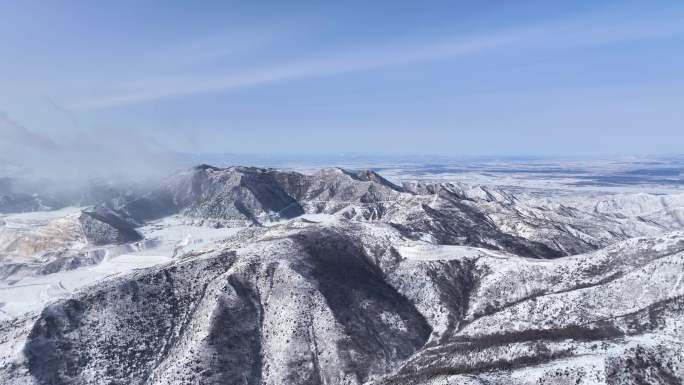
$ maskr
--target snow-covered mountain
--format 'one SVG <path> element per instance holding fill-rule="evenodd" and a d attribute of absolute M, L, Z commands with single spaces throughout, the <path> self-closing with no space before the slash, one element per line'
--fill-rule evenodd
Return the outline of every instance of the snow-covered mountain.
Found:
<path fill-rule="evenodd" d="M 93 207 L 40 214 L 12 214 L 0 219 L 0 256 L 23 269 L 4 268 L 1 291 L 39 284 L 41 277 L 54 277 L 62 293 L 22 313 L 15 311 L 0 323 L 0 380 L 18 384 L 364 384 L 679 384 L 684 378 L 684 195 L 614 194 L 509 189 L 450 183 L 407 182 L 399 186 L 373 172 L 326 169 L 312 174 L 243 167 L 220 168 L 202 165 L 174 176 L 148 191 L 107 198 Z M 147 261 L 154 253 L 166 255 L 153 266 L 134 264 L 87 281 L 80 272 L 112 269 L 116 261 Z M 105 250 L 102 259 L 56 268 L 55 262 L 85 250 Z"/>
<path fill-rule="evenodd" d="M 218 226 L 262 225 L 306 214 L 329 214 L 339 219 L 390 223 L 412 238 L 432 237 L 434 242 L 444 244 L 461 244 L 505 250 L 528 256 L 549 258 L 589 251 L 616 241 L 642 235 L 654 235 L 666 230 L 681 228 L 684 194 L 665 198 L 649 194 L 615 195 L 592 195 L 582 194 L 554 196 L 550 197 L 486 187 L 447 183 L 434 184 L 408 183 L 401 187 L 393 184 L 372 171 L 352 172 L 341 169 L 325 169 L 309 175 L 267 169 L 240 167 L 220 168 L 203 165 L 172 177 L 160 187 L 144 194 L 108 204 L 106 210 L 137 224 L 175 214 L 182 215 L 190 222 L 207 223 Z M 634 205 L 645 200 L 652 199 L 650 204 Z M 614 203 L 611 210 L 610 200 L 625 200 Z"/>

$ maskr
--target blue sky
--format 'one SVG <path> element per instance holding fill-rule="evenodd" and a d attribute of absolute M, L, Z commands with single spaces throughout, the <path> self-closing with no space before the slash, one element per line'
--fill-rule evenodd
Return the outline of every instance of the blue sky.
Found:
<path fill-rule="evenodd" d="M 684 1 L 579 1 L 319 2 L 55 1 L 0 1 L 0 117 L 51 142 L 86 143 L 108 141 L 120 146 L 135 141 L 135 148 L 176 151 L 291 154 L 372 153 L 413 153 L 455 155 L 606 155 L 683 153 L 684 131 Z M 30 145 L 26 140 L 13 147 Z"/>

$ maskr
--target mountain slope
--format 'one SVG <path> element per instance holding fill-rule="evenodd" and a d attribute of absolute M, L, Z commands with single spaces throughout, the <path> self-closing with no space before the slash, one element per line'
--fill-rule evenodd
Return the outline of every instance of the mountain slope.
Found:
<path fill-rule="evenodd" d="M 147 221 L 171 215 L 182 215 L 189 222 L 231 227 L 269 224 L 307 214 L 328 214 L 342 220 L 380 222 L 394 224 L 405 236 L 417 239 L 432 239 L 433 243 L 475 246 L 507 251 L 526 256 L 542 258 L 551 258 L 588 252 L 631 237 L 658 234 L 664 231 L 684 228 L 684 223 L 676 215 L 684 205 L 684 200 L 675 200 L 667 211 L 647 210 L 631 216 L 585 206 L 586 196 L 579 196 L 571 202 L 564 196 L 540 200 L 538 196 L 485 187 L 456 184 L 409 184 L 399 187 L 371 171 L 354 172 L 341 169 L 325 169 L 309 175 L 299 173 L 249 167 L 220 168 L 202 165 L 172 177 L 159 187 L 146 193 L 112 201 L 100 206 L 95 211 L 112 212 L 131 223 L 141 225 Z M 633 203 L 625 198 L 613 207 L 627 207 Z"/>
<path fill-rule="evenodd" d="M 53 289 L 65 290 L 60 272 L 86 264 L 117 265 L 117 255 L 108 248 L 162 242 L 165 235 L 176 241 L 153 251 L 169 253 L 147 269 L 135 263 L 139 253 L 125 256 L 134 268 L 100 272 L 102 279 L 90 286 L 74 286 L 74 291 L 38 310 L 0 321 L 0 382 L 16 384 L 471 384 L 503 385 L 560 384 L 680 384 L 684 376 L 684 234 L 679 216 L 684 204 L 680 196 L 626 195 L 538 191 L 524 191 L 450 183 L 406 183 L 400 187 L 373 172 L 326 169 L 310 174 L 246 167 L 219 168 L 203 165 L 173 176 L 155 188 L 115 197 L 91 208 L 3 216 L 0 237 L 3 277 L 1 289 L 22 294 L 22 274 L 46 274 L 58 281 Z"/>
<path fill-rule="evenodd" d="M 543 261 L 469 247 L 432 245 L 403 239 L 392 227 L 380 224 L 356 224 L 333 226 L 293 224 L 284 228 L 254 229 L 238 235 L 211 252 L 99 284 L 68 300 L 51 305 L 26 325 L 23 348 L 3 357 L 1 377 L 41 384 L 132 383 L 277 383 L 306 384 L 339 383 L 359 384 L 371 380 L 381 383 L 449 383 L 467 375 L 470 380 L 506 384 L 510 376 L 525 370 L 550 383 L 562 377 L 580 383 L 606 382 L 616 370 L 625 378 L 611 383 L 628 384 L 633 377 L 656 379 L 682 378 L 682 320 L 684 285 L 677 284 L 684 272 L 684 233 L 673 233 L 663 237 L 632 240 L 586 255 Z M 634 297 L 634 288 L 642 288 L 642 296 Z M 530 373 L 517 383 L 530 383 Z M 636 357 L 652 364 L 635 364 Z M 558 364 L 568 369 L 558 375 Z"/>

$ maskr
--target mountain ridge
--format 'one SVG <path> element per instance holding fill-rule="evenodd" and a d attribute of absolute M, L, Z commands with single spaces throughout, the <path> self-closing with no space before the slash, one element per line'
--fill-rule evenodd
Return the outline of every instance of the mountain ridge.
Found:
<path fill-rule="evenodd" d="M 400 187 L 372 172 L 325 169 L 309 174 L 250 167 L 221 168 L 202 165 L 173 176 L 150 190 L 105 201 L 85 210 L 71 210 L 65 218 L 56 214 L 44 223 L 57 223 L 56 232 L 70 246 L 70 229 L 91 229 L 90 242 L 106 249 L 150 242 L 148 226 L 155 231 L 192 228 L 211 229 L 224 235 L 193 249 L 187 236 L 173 248 L 173 256 L 160 264 L 111 275 L 80 288 L 38 310 L 0 321 L 0 380 L 25 385 L 117 383 L 138 384 L 414 384 L 418 385 L 477 384 L 488 385 L 680 383 L 684 376 L 684 231 L 677 215 L 684 205 L 679 196 L 552 195 L 454 183 L 405 183 Z M 25 223 L 30 232 L 34 223 L 20 215 L 4 217 L 10 245 L 16 227 Z M 41 229 L 47 243 L 59 238 Z M 83 220 L 97 223 L 80 227 Z"/>

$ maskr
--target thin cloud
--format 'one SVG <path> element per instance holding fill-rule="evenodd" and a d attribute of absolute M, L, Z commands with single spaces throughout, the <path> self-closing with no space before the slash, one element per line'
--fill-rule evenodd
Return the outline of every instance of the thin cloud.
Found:
<path fill-rule="evenodd" d="M 409 51 L 402 49 L 381 50 L 374 52 L 362 52 L 312 59 L 302 62 L 286 63 L 270 68 L 243 72 L 239 74 L 221 77 L 203 78 L 183 78 L 157 79 L 146 82 L 136 82 L 134 85 L 137 90 L 108 96 L 92 101 L 77 104 L 77 108 L 105 108 L 151 101 L 164 98 L 199 94 L 240 88 L 296 79 L 328 76 L 374 69 L 395 65 L 436 59 L 444 57 L 464 56 L 510 42 L 514 37 L 508 36 L 498 36 L 492 38 L 488 38 L 416 48 Z"/>
<path fill-rule="evenodd" d="M 49 105 L 53 108 L 58 112 L 68 117 L 74 128 L 78 129 L 79 125 L 78 120 L 73 112 L 68 109 L 65 108 L 60 105 L 51 98 L 47 96 L 45 96 L 45 98 Z"/>
<path fill-rule="evenodd" d="M 2 141 L 0 141 L 0 149 L 5 156 L 14 152 L 21 151 L 25 148 L 29 148 L 44 151 L 51 151 L 57 148 L 56 143 L 51 139 L 29 130 L 13 120 L 0 110 L 0 137 L 2 137 Z"/>
<path fill-rule="evenodd" d="M 648 39 L 664 38 L 682 35 L 684 20 L 660 20 L 650 23 L 622 23 L 617 25 L 598 20 L 590 21 L 557 23 L 496 33 L 490 35 L 450 39 L 443 41 L 409 45 L 403 44 L 368 48 L 363 51 L 311 58 L 307 60 L 282 63 L 254 70 L 246 70 L 226 75 L 219 73 L 208 76 L 201 74 L 185 77 L 156 78 L 123 84 L 118 91 L 75 104 L 76 109 L 98 109 L 145 103 L 167 98 L 187 96 L 231 90 L 299 79 L 314 78 L 378 69 L 390 66 L 423 62 L 448 58 L 455 58 L 514 50 L 570 49 L 579 47 L 596 46 Z"/>
<path fill-rule="evenodd" d="M 23 126 L 0 111 L 0 175 L 8 171 L 4 169 L 17 170 L 28 176 L 44 178 L 76 186 L 93 177 L 141 178 L 162 175 L 176 168 L 172 155 L 160 148 L 148 138 L 132 130 L 120 129 L 115 130 L 103 128 L 77 132 L 73 135 L 55 134 L 51 136 L 40 134 Z"/>

